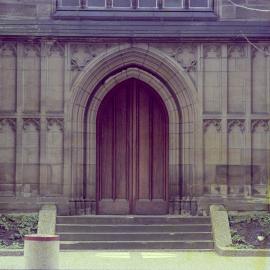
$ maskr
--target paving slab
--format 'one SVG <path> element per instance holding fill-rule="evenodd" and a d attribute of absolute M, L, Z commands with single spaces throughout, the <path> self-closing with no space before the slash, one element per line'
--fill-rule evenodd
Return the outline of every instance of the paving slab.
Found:
<path fill-rule="evenodd" d="M 222 257 L 213 252 L 188 252 L 142 251 L 78 251 L 74 252 L 60 252 L 60 269 L 68 269 L 111 270 L 183 270 L 205 270 L 229 269 L 240 270 L 270 270 L 270 258 L 266 257 Z M 2 256 L 0 259 L 0 269 L 24 269 L 24 256 Z"/>

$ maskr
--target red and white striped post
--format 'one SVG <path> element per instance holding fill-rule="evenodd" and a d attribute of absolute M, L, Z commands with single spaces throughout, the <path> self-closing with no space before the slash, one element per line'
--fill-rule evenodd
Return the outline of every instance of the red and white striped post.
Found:
<path fill-rule="evenodd" d="M 24 238 L 24 249 L 25 269 L 59 269 L 59 249 L 60 243 L 58 235 L 42 235 L 36 234 L 38 235 L 26 235 Z"/>

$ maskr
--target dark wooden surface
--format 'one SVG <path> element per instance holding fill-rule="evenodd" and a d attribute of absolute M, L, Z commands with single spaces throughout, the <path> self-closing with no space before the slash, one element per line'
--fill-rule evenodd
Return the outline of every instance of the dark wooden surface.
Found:
<path fill-rule="evenodd" d="M 167 198 L 168 140 L 167 136 L 168 130 L 168 117 L 164 106 L 159 96 L 146 84 L 134 79 L 130 79 L 122 83 L 116 87 L 107 95 L 102 103 L 98 114 L 97 125 L 97 138 L 98 152 L 97 173 L 98 187 L 97 191 L 98 211 L 99 214 L 164 214 L 168 212 Z"/>

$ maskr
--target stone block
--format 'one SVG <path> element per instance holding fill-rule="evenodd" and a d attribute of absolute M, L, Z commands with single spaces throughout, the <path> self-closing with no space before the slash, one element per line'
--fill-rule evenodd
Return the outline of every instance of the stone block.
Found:
<path fill-rule="evenodd" d="M 270 20 L 270 12 L 262 12 L 245 9 L 240 7 L 236 7 L 236 18 L 239 19 L 247 19 L 247 18 L 255 20 Z M 253 7 L 254 8 L 265 9 L 269 9 L 269 7 L 267 6 L 263 6 L 256 5 L 252 6 L 248 6 L 251 8 Z"/>
<path fill-rule="evenodd" d="M 225 210 L 224 206 L 220 205 L 211 205 L 210 208 L 211 220 L 213 232 L 214 239 L 215 243 L 215 247 L 219 249 L 220 248 L 228 247 L 232 245 L 232 241 L 231 237 L 230 228 L 227 211 Z"/>
<path fill-rule="evenodd" d="M 38 231 L 37 233 L 40 234 L 46 234 L 53 235 L 55 234 L 56 220 L 57 211 L 56 206 L 52 204 L 53 205 L 43 205 L 39 212 Z"/>
<path fill-rule="evenodd" d="M 0 3 L 0 16 L 12 17 L 15 16 L 34 17 L 37 15 L 36 10 L 36 5 L 23 4 L 19 3 Z"/>
<path fill-rule="evenodd" d="M 236 8 L 234 6 L 230 5 L 231 6 L 223 6 L 222 8 L 221 15 L 222 19 L 234 19 L 236 16 Z"/>
<path fill-rule="evenodd" d="M 40 17 L 50 17 L 52 10 L 52 4 L 38 4 L 37 7 L 37 16 Z"/>
<path fill-rule="evenodd" d="M 214 195 L 226 197 L 228 192 L 228 186 L 226 185 L 211 184 L 211 194 Z"/>

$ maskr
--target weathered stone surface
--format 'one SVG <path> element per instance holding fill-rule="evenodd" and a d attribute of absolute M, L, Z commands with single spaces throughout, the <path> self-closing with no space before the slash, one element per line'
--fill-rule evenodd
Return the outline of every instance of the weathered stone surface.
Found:
<path fill-rule="evenodd" d="M 17 3 L 1 3 L 0 1 L 0 16 L 13 17 L 21 16 L 26 17 L 35 17 L 36 15 L 36 6 L 34 5 L 25 4 Z"/>
<path fill-rule="evenodd" d="M 227 211 L 226 210 L 223 205 L 211 205 L 210 208 L 211 219 L 213 234 L 216 249 L 220 249 L 231 246 L 232 245 L 232 241 L 231 237 L 230 228 Z"/>
<path fill-rule="evenodd" d="M 0 23 L 0 76 L 0 202 L 7 198 L 9 203 L 15 198 L 23 200 L 47 200 L 54 203 L 62 198 L 61 207 L 70 199 L 80 199 L 84 196 L 91 200 L 96 201 L 97 176 L 96 171 L 96 118 L 100 103 L 107 93 L 121 81 L 131 78 L 142 80 L 156 90 L 164 102 L 169 117 L 168 158 L 169 199 L 172 205 L 182 197 L 200 199 L 206 197 L 229 205 L 231 199 L 240 198 L 242 209 L 246 202 L 262 203 L 266 197 L 270 178 L 270 85 L 269 81 L 270 65 L 269 21 L 261 22 L 253 20 L 261 16 L 247 10 L 239 12 L 240 7 L 234 7 L 226 1 L 218 10 L 219 19 L 215 22 L 206 20 L 198 22 L 174 21 L 128 21 L 123 28 L 123 21 L 109 20 L 92 21 L 64 20 L 56 20 L 50 16 L 54 8 L 50 0 L 10 1 L 0 0 L 0 15 L 5 17 Z M 238 0 L 236 4 L 268 8 L 269 1 L 258 1 Z M 254 38 L 252 44 L 242 39 L 235 42 L 242 30 Z M 206 37 L 218 37 L 215 42 L 205 41 Z M 243 20 L 244 13 L 250 19 L 242 23 L 236 19 Z M 8 34 L 15 37 L 7 40 Z"/>
<path fill-rule="evenodd" d="M 55 205 L 43 205 L 39 212 L 38 231 L 37 233 L 41 235 L 53 235 L 55 234 L 56 224 L 56 220 L 57 210 Z"/>

